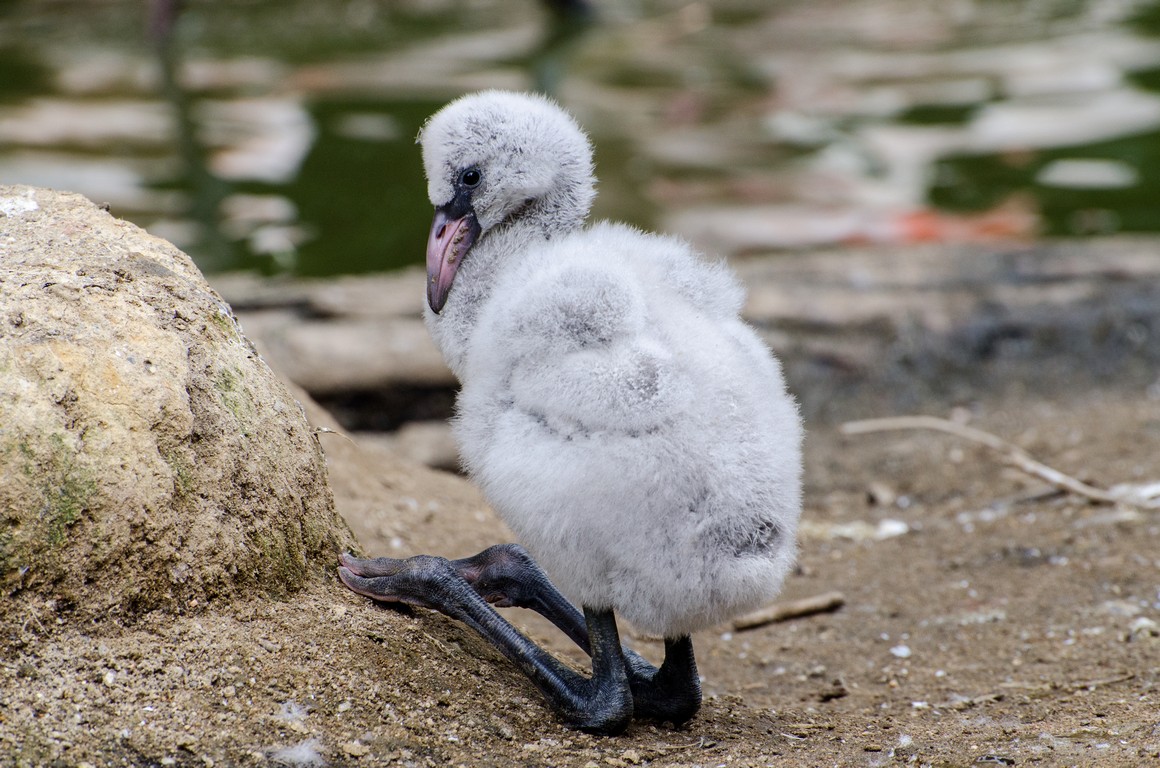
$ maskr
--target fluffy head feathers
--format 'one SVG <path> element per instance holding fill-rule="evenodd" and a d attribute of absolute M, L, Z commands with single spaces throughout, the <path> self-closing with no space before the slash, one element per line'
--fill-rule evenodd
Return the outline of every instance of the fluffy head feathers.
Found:
<path fill-rule="evenodd" d="M 559 214 L 578 218 L 568 224 L 577 225 L 585 218 L 595 193 L 591 145 L 577 123 L 553 102 L 541 96 L 490 90 L 465 96 L 447 105 L 427 121 L 419 135 L 430 200 L 438 208 L 453 198 L 453 184 L 462 171 L 473 166 L 481 171 L 483 180 L 473 198 L 475 213 L 484 232 L 527 204 L 538 204 Z"/>

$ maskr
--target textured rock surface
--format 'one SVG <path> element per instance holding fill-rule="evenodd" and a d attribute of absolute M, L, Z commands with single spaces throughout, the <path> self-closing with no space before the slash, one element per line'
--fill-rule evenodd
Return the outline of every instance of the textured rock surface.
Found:
<path fill-rule="evenodd" d="M 353 543 L 349 531 L 335 512 L 320 446 L 300 407 L 239 331 L 230 309 L 208 285 L 190 259 L 173 246 L 105 213 L 79 195 L 20 187 L 0 187 L 0 577 L 0 618 L 16 610 L 30 615 L 131 616 L 154 607 L 181 612 L 248 589 L 275 596 L 291 593 L 332 566 L 334 552 Z"/>

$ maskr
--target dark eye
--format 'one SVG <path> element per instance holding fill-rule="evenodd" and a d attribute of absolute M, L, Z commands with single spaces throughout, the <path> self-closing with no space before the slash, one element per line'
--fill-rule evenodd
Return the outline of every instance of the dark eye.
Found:
<path fill-rule="evenodd" d="M 482 179 L 481 172 L 475 168 L 470 168 L 464 171 L 463 171 L 460 177 L 460 182 L 465 186 L 471 188 L 477 187 L 480 183 Z"/>

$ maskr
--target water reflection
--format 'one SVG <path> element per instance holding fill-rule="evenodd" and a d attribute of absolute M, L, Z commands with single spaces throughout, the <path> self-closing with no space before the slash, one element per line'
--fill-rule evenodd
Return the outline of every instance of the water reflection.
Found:
<path fill-rule="evenodd" d="M 586 0 L 544 0 L 551 14 L 543 39 L 531 55 L 529 64 L 534 76 L 534 88 L 540 92 L 554 96 L 558 94 L 570 60 L 578 44 L 597 21 L 596 11 Z"/>
<path fill-rule="evenodd" d="M 221 227 L 221 207 L 228 193 L 228 186 L 208 169 L 206 150 L 197 134 L 192 97 L 180 82 L 180 52 L 175 39 L 175 28 L 179 20 L 181 0 L 149 0 L 148 35 L 155 51 L 163 96 L 171 107 L 176 129 L 176 144 L 183 172 L 178 181 L 177 187 L 188 190 L 189 204 L 185 214 L 195 227 L 190 246 L 196 253 L 199 264 L 206 271 L 227 269 L 235 265 L 231 245 Z"/>
<path fill-rule="evenodd" d="M 239 267 L 315 275 L 383 269 L 420 261 L 429 215 L 414 137 L 424 118 L 452 96 L 481 87 L 537 88 L 558 92 L 595 138 L 601 185 L 597 214 L 675 230 L 718 252 L 737 253 L 855 241 L 957 240 L 1160 230 L 1155 204 L 1160 169 L 1160 3 L 1060 0 L 1027 3 L 852 0 L 846 4 L 657 1 L 597 4 L 599 25 L 587 5 L 486 0 L 349 0 L 338 2 L 256 0 L 242 5 L 189 3 L 177 23 L 146 23 L 140 4 L 114 0 L 100 4 L 63 0 L 54 4 L 9 3 L 0 9 L 0 180 L 76 189 L 187 249 L 208 269 Z M 172 0 L 153 0 L 153 11 L 173 11 Z"/>
<path fill-rule="evenodd" d="M 321 134 L 297 177 L 282 189 L 299 207 L 299 218 L 311 226 L 310 238 L 299 247 L 296 269 L 300 274 L 318 275 L 364 271 L 369 258 L 395 258 L 390 266 L 419 262 L 430 222 L 431 208 L 426 197 L 420 160 L 413 140 L 426 117 L 441 105 L 441 99 L 396 100 L 387 107 L 379 99 L 333 98 L 316 100 L 309 111 Z"/>
<path fill-rule="evenodd" d="M 422 171 L 412 141 L 424 119 L 444 103 L 440 98 L 391 99 L 341 92 L 306 100 L 295 94 L 217 103 L 203 98 L 200 105 L 181 81 L 182 50 L 176 34 L 183 6 L 176 0 L 151 0 L 148 34 L 156 52 L 162 93 L 173 111 L 181 173 L 155 186 L 186 191 L 189 201 L 184 218 L 154 222 L 153 230 L 185 244 L 206 271 L 242 268 L 316 275 L 356 272 L 400 266 L 416 259 L 415 244 L 423 242 L 430 207 L 423 194 Z M 545 37 L 524 61 L 539 89 L 551 94 L 557 88 L 574 44 L 596 20 L 591 7 L 579 0 L 557 0 L 546 4 L 550 11 Z M 206 133 L 218 148 L 210 155 L 202 141 L 196 116 L 200 106 Z M 354 24 L 370 23 L 366 12 L 355 12 Z"/>

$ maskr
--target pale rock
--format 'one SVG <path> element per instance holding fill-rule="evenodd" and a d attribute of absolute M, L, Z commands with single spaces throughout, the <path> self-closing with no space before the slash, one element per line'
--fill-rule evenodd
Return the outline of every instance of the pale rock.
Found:
<path fill-rule="evenodd" d="M 0 560 L 0 617 L 10 614 L 127 618 L 151 608 L 178 611 L 246 593 L 286 595 L 329 572 L 336 552 L 354 544 L 349 531 L 336 513 L 319 444 L 302 410 L 240 332 L 228 305 L 207 285 L 192 261 L 175 247 L 109 215 L 79 195 L 22 187 L 0 187 L 0 392 Z"/>

